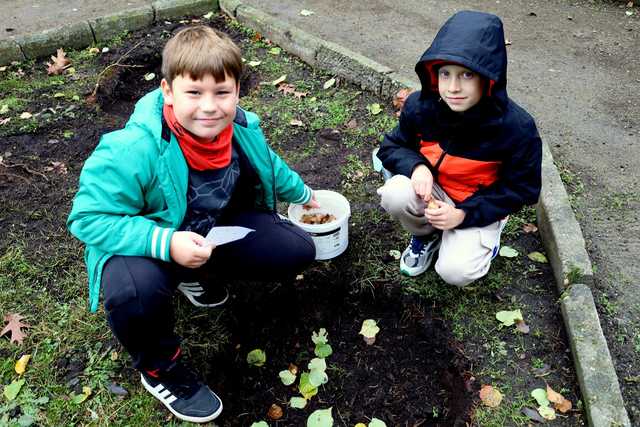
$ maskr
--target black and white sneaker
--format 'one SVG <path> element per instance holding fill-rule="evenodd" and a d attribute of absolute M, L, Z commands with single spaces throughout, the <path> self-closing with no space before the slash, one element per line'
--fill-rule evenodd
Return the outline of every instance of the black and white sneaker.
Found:
<path fill-rule="evenodd" d="M 400 272 L 408 276 L 416 276 L 422 274 L 430 267 L 435 255 L 439 248 L 441 243 L 441 235 L 436 232 L 428 236 L 412 236 L 410 243 L 401 255 L 400 264 Z"/>
<path fill-rule="evenodd" d="M 145 389 L 164 404 L 176 417 L 182 420 L 197 423 L 209 422 L 219 416 L 223 408 L 220 398 L 196 377 L 194 373 L 179 360 L 165 371 L 141 372 L 141 381 Z"/>
<path fill-rule="evenodd" d="M 179 284 L 178 289 L 180 291 L 187 297 L 192 304 L 198 307 L 216 307 L 222 305 L 228 300 L 229 296 L 227 288 L 221 285 L 217 286 L 210 286 L 205 289 L 199 282 L 183 283 L 185 282 Z"/>

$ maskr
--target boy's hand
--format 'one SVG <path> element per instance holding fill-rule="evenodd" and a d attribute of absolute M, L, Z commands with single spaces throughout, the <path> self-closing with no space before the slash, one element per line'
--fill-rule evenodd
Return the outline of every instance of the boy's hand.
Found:
<path fill-rule="evenodd" d="M 210 257 L 213 249 L 213 245 L 206 243 L 205 238 L 197 233 L 186 231 L 177 231 L 173 233 L 170 244 L 170 256 L 175 262 L 185 267 L 192 268 L 197 268 L 205 264 Z"/>
<path fill-rule="evenodd" d="M 312 192 L 312 196 L 310 200 L 305 204 L 303 206 L 304 209 L 320 208 L 320 205 L 317 200 L 315 194 L 315 192 Z"/>
<path fill-rule="evenodd" d="M 425 215 L 433 227 L 440 230 L 450 230 L 462 223 L 466 215 L 464 211 L 444 202 L 434 198 L 431 203 L 435 203 L 438 207 L 434 209 L 425 208 Z"/>
<path fill-rule="evenodd" d="M 431 197 L 432 188 L 433 184 L 433 178 L 432 174 L 426 165 L 421 164 L 415 167 L 412 173 L 411 177 L 411 181 L 413 188 L 417 195 L 425 201 L 428 201 Z"/>

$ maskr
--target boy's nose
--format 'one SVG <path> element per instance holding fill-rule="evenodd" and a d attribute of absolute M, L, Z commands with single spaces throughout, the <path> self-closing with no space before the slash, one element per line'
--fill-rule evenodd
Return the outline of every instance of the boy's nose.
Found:
<path fill-rule="evenodd" d="M 451 78 L 449 84 L 449 91 L 452 92 L 456 92 L 460 90 L 460 83 L 458 78 L 454 76 L 454 77 Z"/>
<path fill-rule="evenodd" d="M 210 96 L 204 96 L 202 99 L 200 104 L 200 108 L 204 111 L 212 111 L 216 110 L 217 104 L 215 101 L 214 97 Z"/>

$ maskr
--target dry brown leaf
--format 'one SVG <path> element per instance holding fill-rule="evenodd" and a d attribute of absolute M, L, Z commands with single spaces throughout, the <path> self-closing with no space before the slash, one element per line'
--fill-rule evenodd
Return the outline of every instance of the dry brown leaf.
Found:
<path fill-rule="evenodd" d="M 297 375 L 298 371 L 298 368 L 296 364 L 290 363 L 288 367 L 288 369 L 293 375 Z"/>
<path fill-rule="evenodd" d="M 572 405 L 571 401 L 564 398 L 561 394 L 556 392 L 547 384 L 547 399 L 554 404 L 555 409 L 559 410 L 560 412 L 565 413 L 571 409 Z"/>
<path fill-rule="evenodd" d="M 490 385 L 483 385 L 479 393 L 481 401 L 487 406 L 494 408 L 499 406 L 501 402 L 502 398 L 502 394 L 498 390 L 494 388 Z"/>
<path fill-rule="evenodd" d="M 11 337 L 10 342 L 15 342 L 20 345 L 23 341 L 26 336 L 26 333 L 22 332 L 22 328 L 26 328 L 30 326 L 29 325 L 20 321 L 24 318 L 20 314 L 14 313 L 9 313 L 3 317 L 6 323 L 7 322 L 4 328 L 0 332 L 0 337 L 11 331 Z"/>
<path fill-rule="evenodd" d="M 303 97 L 307 96 L 308 94 L 309 93 L 305 92 L 294 91 L 293 94 L 295 98 L 300 99 Z"/>
<path fill-rule="evenodd" d="M 295 86 L 291 84 L 285 83 L 281 83 L 280 85 L 279 83 L 277 90 L 282 92 L 285 95 L 289 94 L 293 94 L 295 91 Z"/>
<path fill-rule="evenodd" d="M 283 412 L 282 408 L 278 405 L 276 404 L 272 404 L 268 411 L 267 415 L 270 419 L 274 420 L 278 420 L 283 417 Z"/>
<path fill-rule="evenodd" d="M 524 334 L 528 334 L 530 331 L 530 327 L 522 320 L 518 319 L 515 323 L 516 325 L 516 329 L 522 333 Z"/>
<path fill-rule="evenodd" d="M 358 125 L 356 119 L 351 119 L 346 125 L 347 128 L 352 129 L 356 128 Z"/>
<path fill-rule="evenodd" d="M 52 63 L 47 62 L 47 75 L 59 75 L 63 73 L 65 69 L 70 66 L 71 62 L 66 56 L 66 54 L 62 48 L 58 48 L 56 57 L 51 55 Z"/>
<path fill-rule="evenodd" d="M 393 106 L 397 109 L 401 111 L 407 98 L 414 90 L 408 88 L 404 88 L 400 90 L 394 95 L 393 102 Z"/>
<path fill-rule="evenodd" d="M 44 170 L 48 172 L 54 172 L 60 175 L 66 175 L 68 172 L 66 165 L 62 162 L 52 161 L 50 166 L 45 167 Z"/>
<path fill-rule="evenodd" d="M 537 226 L 531 223 L 525 223 L 522 227 L 523 232 L 528 234 L 529 233 L 534 233 L 538 231 L 538 230 Z"/>

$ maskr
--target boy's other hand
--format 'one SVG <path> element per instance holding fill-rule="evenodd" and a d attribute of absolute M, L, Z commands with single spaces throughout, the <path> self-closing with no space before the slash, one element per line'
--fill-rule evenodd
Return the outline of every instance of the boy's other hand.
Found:
<path fill-rule="evenodd" d="M 431 197 L 432 188 L 433 184 L 433 177 L 430 171 L 426 165 L 422 164 L 415 167 L 412 173 L 411 177 L 411 181 L 413 188 L 417 195 L 425 201 L 428 201 Z"/>
<path fill-rule="evenodd" d="M 312 192 L 312 196 L 310 200 L 305 204 L 303 206 L 304 209 L 320 208 L 320 205 L 317 200 L 315 194 L 315 192 Z"/>
<path fill-rule="evenodd" d="M 177 263 L 188 268 L 197 268 L 205 264 L 210 257 L 214 246 L 206 242 L 204 237 L 196 233 L 187 231 L 177 231 L 173 233 L 170 244 L 170 257 Z"/>
<path fill-rule="evenodd" d="M 434 228 L 441 230 L 450 230 L 462 223 L 466 215 L 464 211 L 442 201 L 433 199 L 433 203 L 437 204 L 438 207 L 433 209 L 425 208 L 425 216 Z"/>

